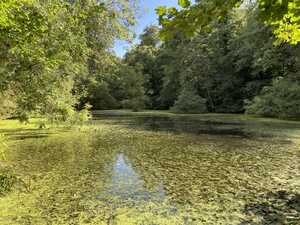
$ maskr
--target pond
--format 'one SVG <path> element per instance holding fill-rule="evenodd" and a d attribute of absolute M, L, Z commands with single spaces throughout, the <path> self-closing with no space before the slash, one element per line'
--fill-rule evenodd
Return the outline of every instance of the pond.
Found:
<path fill-rule="evenodd" d="M 75 129 L 54 134 L 43 131 L 17 132 L 8 135 L 10 141 L 0 165 L 0 169 L 8 175 L 0 177 L 0 183 L 7 185 L 0 192 L 0 224 L 10 225 L 19 224 L 57 225 L 72 224 L 86 225 L 91 224 L 139 224 L 143 225 L 178 224 L 234 224 L 238 225 L 255 224 L 300 224 L 300 151 L 290 138 L 281 134 L 283 130 L 300 130 L 296 125 L 242 123 L 237 121 L 202 121 L 188 117 L 133 116 L 102 116 L 90 122 L 90 129 L 81 130 Z"/>

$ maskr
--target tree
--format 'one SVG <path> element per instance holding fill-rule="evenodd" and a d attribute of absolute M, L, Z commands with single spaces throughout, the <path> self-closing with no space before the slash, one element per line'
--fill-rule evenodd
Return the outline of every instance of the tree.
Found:
<path fill-rule="evenodd" d="M 108 85 L 105 81 L 101 82 L 96 82 L 92 84 L 91 85 L 89 88 L 89 92 L 88 101 L 92 106 L 94 110 L 109 109 L 114 109 L 119 107 L 119 103 L 117 101 L 111 93 L 111 90 Z"/>
<path fill-rule="evenodd" d="M 296 65 L 298 56 L 299 46 L 295 46 L 284 43 L 274 46 L 275 39 L 270 26 L 263 24 L 259 21 L 258 12 L 255 8 L 240 9 L 230 14 L 226 19 L 221 22 L 212 22 L 210 25 L 210 31 L 199 33 L 193 37 L 189 38 L 179 33 L 171 39 L 167 40 L 163 43 L 158 51 L 158 56 L 161 60 L 159 68 L 163 68 L 162 71 L 164 84 L 159 97 L 167 104 L 166 108 L 172 106 L 176 98 L 181 94 L 180 90 L 184 89 L 188 83 L 193 83 L 194 87 L 199 95 L 203 96 L 207 101 L 207 108 L 209 112 L 236 113 L 241 113 L 245 110 L 244 105 L 246 100 L 251 100 L 260 93 L 264 86 L 270 86 L 274 78 L 281 77 L 286 78 L 292 73 L 299 70 Z"/>
<path fill-rule="evenodd" d="M 131 9 L 132 1 L 110 1 L 100 2 L 96 0 L 82 1 L 78 0 L 72 1 L 48 0 L 44 1 L 32 0 L 5 0 L 0 3 L 0 83 L 0 93 L 4 92 L 10 87 L 16 95 L 17 113 L 21 118 L 34 111 L 48 116 L 43 107 L 54 94 L 62 90 L 62 95 L 66 95 L 61 84 L 71 83 L 73 88 L 68 88 L 70 97 L 75 94 L 82 94 L 74 89 L 77 87 L 75 80 L 80 80 L 79 77 L 88 77 L 103 73 L 108 66 L 111 54 L 109 50 L 114 42 L 115 38 L 122 38 L 127 39 L 131 37 L 128 27 L 134 23 L 134 19 Z M 64 106 L 73 108 L 77 105 L 66 101 Z M 76 95 L 74 99 L 80 99 Z"/>
<path fill-rule="evenodd" d="M 185 87 L 184 88 L 180 94 L 177 101 L 175 103 L 173 108 L 172 109 L 173 111 L 183 113 L 203 113 L 207 112 L 206 101 L 207 100 L 203 98 L 198 95 L 195 90 L 192 86 L 189 85 Z"/>
<path fill-rule="evenodd" d="M 158 69 L 157 64 L 157 55 L 159 47 L 158 45 L 159 41 L 157 34 L 157 27 L 153 26 L 149 26 L 151 27 L 146 28 L 144 32 L 141 36 L 141 43 L 138 45 L 133 47 L 130 51 L 126 53 L 125 58 L 125 62 L 130 66 L 136 67 L 142 69 L 142 73 L 144 76 L 144 83 L 145 93 L 149 101 L 146 104 L 147 108 L 156 109 L 160 108 L 160 92 L 162 85 L 162 75 Z"/>
<path fill-rule="evenodd" d="M 2 52 L 3 60 L 1 64 L 1 78 L 2 90 L 4 90 L 9 86 L 15 90 L 17 98 L 18 111 L 21 112 L 36 110 L 39 104 L 45 102 L 49 93 L 64 79 L 79 73 L 83 70 L 82 62 L 84 62 L 87 49 L 85 48 L 84 39 L 79 36 L 82 28 L 63 4 L 58 1 L 46 2 L 41 5 L 36 1 L 20 1 L 13 7 L 8 7 L 10 23 L 0 25 Z M 73 29 L 77 32 L 73 36 Z M 60 17 L 65 13 L 66 17 Z"/>
<path fill-rule="evenodd" d="M 173 7 L 169 8 L 161 6 L 157 8 L 157 13 L 159 16 L 160 23 L 163 27 L 162 36 L 169 39 L 174 33 L 180 30 L 189 36 L 193 36 L 199 28 L 202 29 L 208 29 L 212 21 L 221 21 L 225 19 L 228 14 L 233 8 L 247 5 L 247 0 L 220 0 L 198 1 L 194 4 L 189 0 L 179 0 L 178 3 L 182 8 L 180 11 Z M 277 1 L 269 0 L 258 0 L 257 3 L 259 9 L 261 21 L 273 26 L 274 32 L 279 42 L 283 41 L 293 44 L 297 44 L 300 40 L 300 20 L 299 16 L 300 6 L 300 2 L 296 0 Z"/>
<path fill-rule="evenodd" d="M 152 25 L 145 28 L 144 31 L 140 36 L 140 41 L 141 41 L 140 45 L 143 46 L 150 46 L 157 47 L 160 41 L 159 38 L 159 28 L 156 26 Z"/>
<path fill-rule="evenodd" d="M 264 116 L 286 118 L 290 117 L 295 118 L 300 118 L 300 83 L 299 79 L 296 81 L 292 79 L 280 79 L 278 80 L 274 80 L 272 86 L 264 87 L 264 88 L 260 95 L 256 96 L 246 107 L 246 112 L 250 114 L 256 114 Z"/>
<path fill-rule="evenodd" d="M 144 94 L 144 89 L 143 85 L 144 81 L 143 79 L 143 75 L 139 69 L 131 66 L 126 65 L 122 65 L 119 70 L 120 76 L 122 80 L 122 84 L 121 88 L 122 88 L 124 94 L 122 102 L 123 108 L 128 108 L 133 110 L 134 111 L 138 111 L 142 109 L 144 109 L 145 105 L 146 98 Z"/>

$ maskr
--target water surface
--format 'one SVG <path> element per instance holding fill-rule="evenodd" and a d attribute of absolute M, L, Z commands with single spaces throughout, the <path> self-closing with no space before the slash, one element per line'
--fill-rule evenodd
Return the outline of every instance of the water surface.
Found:
<path fill-rule="evenodd" d="M 94 224 L 191 224 L 300 224 L 300 152 L 296 145 L 286 137 L 273 133 L 259 132 L 267 127 L 276 131 L 281 129 L 268 124 L 258 130 L 256 126 L 234 122 L 203 122 L 187 118 L 149 117 L 103 117 L 91 122 L 91 131 L 72 131 L 46 135 L 37 133 L 37 139 L 33 134 L 11 135 L 10 146 L 0 164 L 2 175 L 0 184 L 12 180 L 11 185 L 0 193 L 0 224 L 12 225 L 17 224 Z"/>

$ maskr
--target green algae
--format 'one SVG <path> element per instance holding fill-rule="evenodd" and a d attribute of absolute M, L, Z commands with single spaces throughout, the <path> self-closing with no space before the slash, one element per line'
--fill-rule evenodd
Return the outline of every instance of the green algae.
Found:
<path fill-rule="evenodd" d="M 85 128 L 77 128 L 67 131 L 51 131 L 37 139 L 34 134 L 24 139 L 21 135 L 10 139 L 2 166 L 19 180 L 19 185 L 12 186 L 0 199 L 0 225 L 25 224 L 85 224 L 142 224 L 146 225 L 161 224 L 288 224 L 299 224 L 300 220 L 299 200 L 300 186 L 299 151 L 286 132 L 283 136 L 273 131 L 278 129 L 277 125 L 267 125 L 272 130 L 272 135 L 263 135 L 254 129 L 249 133 L 244 124 L 204 123 L 172 121 L 163 124 L 162 120 L 148 119 L 138 120 L 130 118 L 103 118 L 97 121 L 93 121 Z M 41 130 L 29 131 L 38 136 L 46 131 Z M 295 134 L 296 129 L 290 124 L 283 129 L 294 129 L 291 133 Z M 243 132 L 234 132 L 238 129 Z"/>

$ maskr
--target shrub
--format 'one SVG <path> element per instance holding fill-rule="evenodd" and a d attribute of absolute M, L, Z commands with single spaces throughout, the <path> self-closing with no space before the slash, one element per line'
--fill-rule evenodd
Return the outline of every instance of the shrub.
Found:
<path fill-rule="evenodd" d="M 41 107 L 40 112 L 41 116 L 45 116 L 50 123 L 59 123 L 64 122 L 70 124 L 74 124 L 86 121 L 90 118 L 90 114 L 89 109 L 90 111 L 91 106 L 87 105 L 80 111 L 76 111 L 76 106 L 79 101 L 79 96 L 71 92 L 73 86 L 72 82 L 65 82 L 61 88 L 61 90 L 54 90 L 49 96 L 46 102 L 46 104 Z"/>
<path fill-rule="evenodd" d="M 130 98 L 132 99 L 127 99 L 122 101 L 122 107 L 126 109 L 130 109 L 135 112 L 139 111 L 143 109 L 144 109 L 145 105 L 145 103 L 144 96 L 139 96 L 141 97 Z"/>
<path fill-rule="evenodd" d="M 264 88 L 259 96 L 257 96 L 251 101 L 246 103 L 246 113 L 251 114 L 255 114 L 264 116 L 284 118 L 293 117 L 300 117 L 300 83 L 294 80 L 288 79 L 281 79 L 274 81 L 272 86 Z"/>
<path fill-rule="evenodd" d="M 107 83 L 103 81 L 92 85 L 91 85 L 90 89 L 91 95 L 88 100 L 92 105 L 94 110 L 111 109 L 118 108 L 119 106 L 117 101 L 111 94 Z"/>
<path fill-rule="evenodd" d="M 188 87 L 183 89 L 178 98 L 175 102 L 174 106 L 170 109 L 176 112 L 187 113 L 203 113 L 207 112 L 206 99 L 203 98 L 197 94 L 195 90 L 191 87 Z"/>

